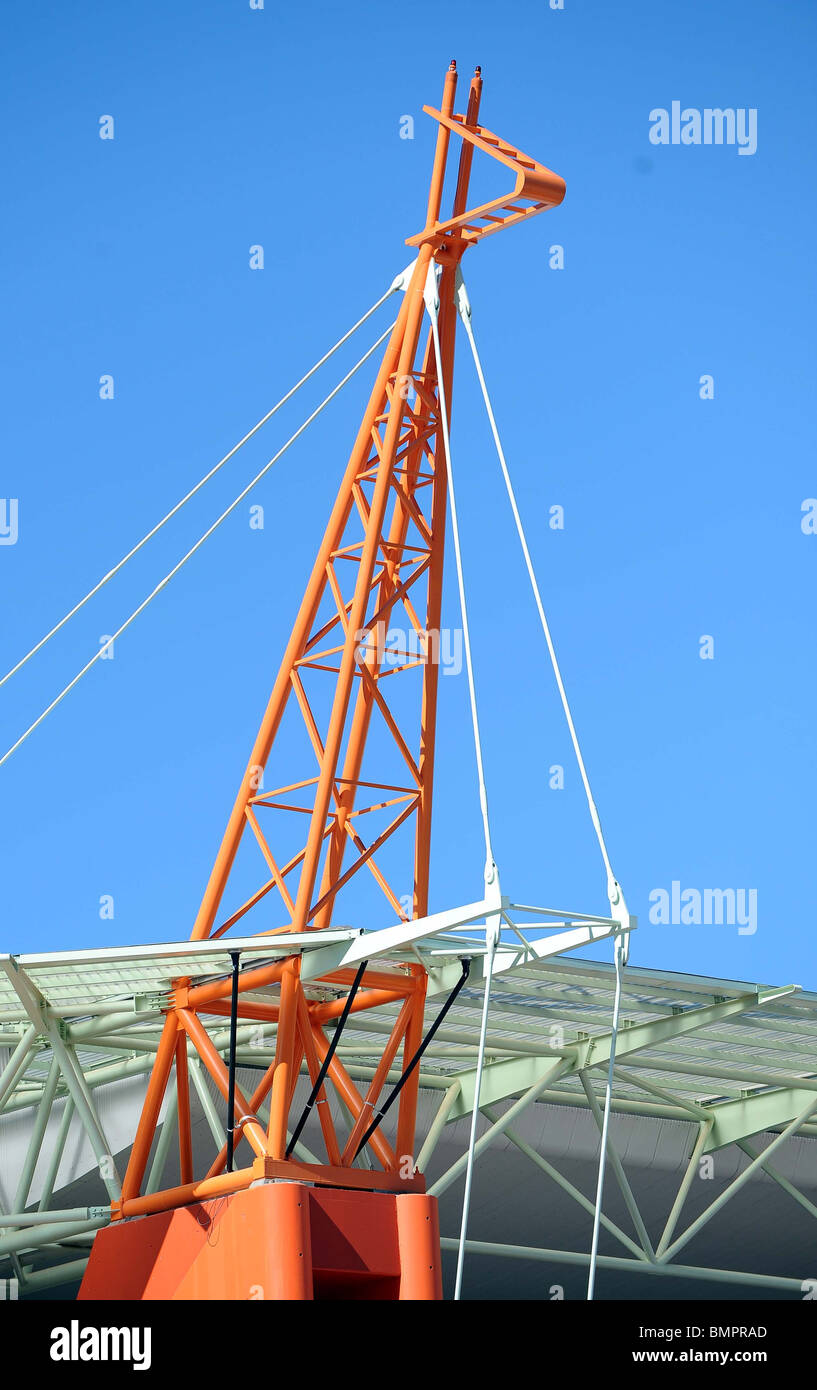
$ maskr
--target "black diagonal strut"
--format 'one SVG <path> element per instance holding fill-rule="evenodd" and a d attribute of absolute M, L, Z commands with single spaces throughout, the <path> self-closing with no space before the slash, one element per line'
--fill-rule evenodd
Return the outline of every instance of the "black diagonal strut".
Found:
<path fill-rule="evenodd" d="M 293 1131 L 286 1150 L 286 1157 L 289 1158 L 308 1118 L 323 1084 L 348 1017 L 355 997 L 368 964 L 368 960 L 364 960 L 360 964 L 328 1048 L 326 1056 L 322 1064 L 303 1111 Z"/>
<path fill-rule="evenodd" d="M 358 1144 L 354 1157 L 356 1158 L 379 1125 L 413 1072 L 469 977 L 471 964 L 470 957 L 461 960 L 462 970 L 461 976 L 433 1023 L 391 1092 L 381 1107 L 375 1114 L 371 1123 Z"/>
<path fill-rule="evenodd" d="M 235 1120 L 235 1081 L 239 966 L 240 956 L 238 952 L 231 952 L 232 972 L 228 1075 L 228 1091 L 226 1137 L 227 1152 L 226 1169 L 228 1173 L 233 1171 Z"/>

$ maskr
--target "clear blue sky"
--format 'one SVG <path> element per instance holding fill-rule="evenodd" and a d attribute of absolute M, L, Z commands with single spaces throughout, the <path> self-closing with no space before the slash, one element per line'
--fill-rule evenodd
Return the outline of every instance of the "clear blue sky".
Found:
<path fill-rule="evenodd" d="M 8 0 L 0 87 L 4 141 L 2 496 L 19 498 L 19 539 L 0 549 L 4 671 L 212 464 L 376 297 L 410 257 L 402 241 L 421 226 L 434 131 L 420 106 L 438 103 L 448 59 L 458 57 L 462 92 L 475 62 L 484 65 L 484 123 L 565 176 L 564 206 L 469 251 L 465 267 L 490 384 L 616 870 L 642 926 L 632 945 L 635 964 L 817 987 L 814 892 L 815 680 L 814 602 L 817 537 L 801 533 L 801 502 L 817 494 L 814 433 L 815 7 L 755 0 L 566 0 L 563 12 L 539 3 L 312 4 L 251 10 L 246 0 L 61 5 Z M 19 951 L 187 936 L 368 390 L 361 379 L 258 489 L 267 524 L 251 531 L 245 506 L 0 773 L 4 949 Z M 491 809 L 503 887 L 518 899 L 592 911 L 605 908 L 603 876 L 463 344 L 459 346 L 454 439 Z M 0 695 L 4 749 L 203 530 L 341 373 L 334 363 L 312 392 L 279 419 Z M 480 893 L 482 858 L 464 678 L 442 680 L 432 906 L 465 902 Z M 756 108 L 759 148 L 748 158 L 729 146 L 652 146 L 648 113 L 677 99 L 685 106 Z M 649 925 L 649 893 L 676 880 L 684 887 L 757 889 L 759 929 Z M 549 790 L 547 769 L 565 765 L 566 789 Z M 448 566 L 446 616 L 457 623 L 452 566 Z M 249 246 L 264 245 L 265 270 L 248 269 Z M 115 400 L 99 400 L 99 376 L 114 375 Z M 114 116 L 115 140 L 99 140 L 99 116 Z M 565 507 L 564 532 L 547 527 L 552 504 Z M 548 268 L 553 243 L 565 246 L 565 270 Z M 114 895 L 114 920 L 99 919 L 100 895 Z M 715 660 L 699 659 L 701 635 L 714 636 Z M 400 117 L 415 116 L 415 139 L 400 140 Z M 714 376 L 714 400 L 699 399 L 701 375 Z"/>

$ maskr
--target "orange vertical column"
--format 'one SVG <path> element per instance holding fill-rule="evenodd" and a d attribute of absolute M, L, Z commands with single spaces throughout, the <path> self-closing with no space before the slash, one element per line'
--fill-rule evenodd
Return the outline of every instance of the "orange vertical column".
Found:
<path fill-rule="evenodd" d="M 191 1123 L 187 1045 L 187 1036 L 184 1030 L 178 1025 L 175 1056 L 176 1060 L 177 1107 L 177 1117 L 180 1169 L 180 1184 L 193 1182 L 192 1130 Z"/>
<path fill-rule="evenodd" d="M 442 1299 L 442 1274 L 437 1199 L 426 1195 L 416 1194 L 406 1194 L 395 1197 L 395 1206 L 400 1264 L 399 1300 L 433 1301 Z"/>
<path fill-rule="evenodd" d="M 272 1185 L 271 1227 L 264 1226 L 263 1233 L 267 1238 L 264 1297 L 272 1300 L 301 1301 L 313 1299 L 313 1280 L 309 1204 L 309 1187 L 298 1183 L 278 1183 Z"/>
<path fill-rule="evenodd" d="M 122 1186 L 121 1201 L 135 1197 L 139 1193 L 160 1113 L 162 1103 L 175 1054 L 177 1033 L 177 1020 L 175 1011 L 171 1010 L 167 1015 L 148 1084 L 147 1093 Z"/>
<path fill-rule="evenodd" d="M 272 1082 L 268 1133 L 271 1158 L 284 1159 L 286 1154 L 288 1109 L 293 1088 L 293 1075 L 295 1064 L 296 1030 L 299 986 L 299 957 L 287 958 L 281 981 L 281 999 L 276 1044 L 275 1063 Z"/>
<path fill-rule="evenodd" d="M 429 632 L 437 634 L 437 659 L 427 662 L 424 670 L 418 769 L 420 776 L 420 800 L 416 821 L 413 916 L 427 916 L 430 868 L 430 851 L 439 674 L 444 548 L 447 511 L 447 477 L 443 456 L 441 437 L 438 433 L 435 443 L 436 466 L 432 497 L 432 554 L 428 580 L 427 625 Z M 440 283 L 439 333 L 442 360 L 441 373 L 450 426 L 456 329 L 456 310 L 453 302 L 456 269 L 456 264 L 445 266 Z M 473 153 L 473 148 L 466 143 L 461 148 L 453 214 L 457 215 L 465 210 Z M 482 87 L 481 70 L 477 69 L 470 86 L 465 125 L 477 125 Z"/>

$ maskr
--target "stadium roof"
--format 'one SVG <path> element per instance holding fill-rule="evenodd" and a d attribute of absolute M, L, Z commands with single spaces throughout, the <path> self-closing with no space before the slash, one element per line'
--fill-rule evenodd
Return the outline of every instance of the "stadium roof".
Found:
<path fill-rule="evenodd" d="M 817 1104 L 817 992 L 630 966 L 625 973 L 621 1032 L 617 1046 L 615 1104 L 638 1113 L 687 1115 L 702 1106 L 715 1119 L 710 1148 L 747 1123 L 750 1133 L 793 1118 L 792 1107 L 813 1090 Z M 200 982 L 225 976 L 231 950 L 258 964 L 292 952 L 292 937 L 248 938 L 0 956 L 0 1040 L 9 1046 L 33 1023 L 14 983 L 27 980 L 44 1000 L 48 1016 L 60 1021 L 63 1037 L 81 1048 L 84 1073 L 92 1083 L 99 1068 L 107 1078 L 126 1052 L 145 1047 L 145 1068 L 173 979 L 189 976 Z M 590 1071 L 594 1086 L 601 1087 L 604 1044 L 609 1035 L 615 969 L 604 962 L 552 956 L 539 960 L 508 944 L 495 972 L 489 1024 L 485 1100 L 506 1098 L 528 1088 L 544 1058 L 569 1058 L 576 1062 L 548 1088 L 548 1096 L 587 1105 L 580 1073 Z M 470 1077 L 479 1030 L 482 992 L 478 978 L 463 988 L 422 1063 L 423 1085 L 434 1087 Z M 485 940 L 474 935 L 447 933 L 414 944 L 409 959 L 419 955 L 430 972 L 430 995 L 444 993 L 461 956 L 481 957 Z M 305 955 L 335 947 L 340 956 L 379 955 L 378 970 L 405 971 L 406 952 L 379 954 L 374 933 L 335 929 L 296 943 Z M 398 1005 L 351 1018 L 344 1033 L 343 1054 L 363 1066 L 379 1052 L 377 1038 L 390 1032 Z M 32 1049 L 16 1084 L 12 1108 L 31 1102 L 48 1069 L 50 1048 L 45 1034 Z M 317 983 L 315 997 L 332 997 L 344 990 Z M 249 994 L 251 999 L 277 998 L 276 986 Z"/>
<path fill-rule="evenodd" d="M 35 1259 L 23 1276 L 33 1288 L 58 1284 L 66 1268 L 81 1274 L 82 1260 L 63 1262 L 74 1245 L 110 1219 L 108 1207 L 53 1210 L 50 1190 L 32 1215 L 30 1196 L 37 1162 L 51 1148 L 60 1102 L 75 1113 L 98 1160 L 117 1150 L 100 1117 L 103 1087 L 148 1074 L 174 979 L 221 980 L 230 972 L 229 952 L 240 951 L 242 966 L 255 966 L 300 950 L 302 976 L 312 997 L 326 1000 L 345 994 L 346 986 L 319 978 L 363 959 L 376 959 L 378 973 L 403 973 L 419 959 L 428 971 L 428 1019 L 434 1018 L 470 959 L 471 972 L 422 1058 L 420 1074 L 428 1124 L 417 1160 L 423 1172 L 447 1127 L 473 1112 L 485 948 L 473 904 L 456 916 L 466 927 L 440 930 L 406 941 L 402 927 L 367 933 L 349 929 L 282 935 L 0 956 L 0 1045 L 8 1059 L 0 1068 L 0 1124 L 26 1121 L 25 1151 L 11 1211 L 0 1220 L 0 1257 Z M 636 1232 L 634 1240 L 605 1216 L 605 1229 L 627 1248 L 621 1256 L 601 1255 L 599 1265 L 683 1275 L 674 1258 L 704 1222 L 761 1168 L 814 1218 L 817 1207 L 769 1162 L 774 1149 L 792 1135 L 817 1137 L 817 994 L 792 985 L 775 986 L 627 966 L 616 1052 L 612 1109 L 622 1115 L 686 1121 L 693 1148 L 662 1240 L 651 1242 L 619 1164 L 614 1164 Z M 612 964 L 553 953 L 561 941 L 568 945 L 576 918 L 564 918 L 547 937 L 504 933 L 496 958 L 479 1106 L 485 1121 L 476 1154 L 504 1134 L 586 1208 L 586 1199 L 519 1135 L 518 1122 L 533 1101 L 582 1108 L 599 1122 L 610 1049 L 615 970 Z M 743 1149 L 750 1162 L 680 1237 L 675 1228 L 701 1155 L 730 1145 Z M 337 1053 L 355 1080 L 371 1078 L 395 1019 L 397 1004 L 350 1015 Z M 267 1066 L 274 1054 L 274 1032 L 258 1038 L 258 1025 L 239 1020 L 237 1066 Z M 200 1070 L 191 1060 L 191 1075 L 214 1142 L 222 1140 L 223 1124 Z M 584 1261 L 583 1252 L 540 1251 L 470 1242 L 477 1253 Z M 441 1196 L 463 1173 L 464 1155 L 451 1164 L 428 1190 Z M 226 1054 L 230 1031 L 224 1017 L 209 1026 L 215 1048 Z M 707 1269 L 705 1278 L 765 1282 L 752 1273 Z M 243 994 L 246 1001 L 277 1001 L 277 984 Z M 119 1176 L 102 1172 L 109 1200 L 116 1197 Z M 795 1290 L 796 1279 L 765 1279 L 767 1287 Z M 747 1141 L 760 1134 L 766 1145 L 756 1152 Z M 154 1161 L 160 1166 L 169 1150 L 169 1136 Z M 57 1264 L 42 1269 L 47 1247 Z M 53 1154 L 46 1164 L 53 1189 Z M 301 1142 L 304 1158 L 316 1158 Z"/>

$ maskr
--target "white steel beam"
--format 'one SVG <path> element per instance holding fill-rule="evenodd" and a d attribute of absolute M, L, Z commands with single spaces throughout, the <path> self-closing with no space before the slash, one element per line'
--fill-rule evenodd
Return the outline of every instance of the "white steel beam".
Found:
<path fill-rule="evenodd" d="M 314 937 L 300 933 L 281 933 L 272 938 L 263 934 L 241 937 L 226 937 L 127 946 L 92 948 L 59 953 L 59 963 L 67 965 L 101 965 L 124 962 L 147 963 L 185 957 L 216 955 L 228 956 L 233 950 L 243 953 L 264 954 L 272 957 L 285 956 L 295 951 L 313 949 Z M 54 953 L 0 954 L 0 967 L 18 966 L 25 972 L 44 967 L 54 968 L 55 960 Z M 349 928 L 336 928 L 321 932 L 322 943 L 348 941 L 361 935 L 363 929 Z"/>
<path fill-rule="evenodd" d="M 0 957 L 0 966 L 5 972 L 35 1027 L 45 1033 L 55 1056 L 98 1163 L 101 1177 L 111 1200 L 118 1200 L 121 1193 L 121 1185 L 112 1154 L 80 1067 L 71 1051 L 63 1041 L 56 1023 L 45 1016 L 46 1001 L 16 962 L 8 957 Z"/>
<path fill-rule="evenodd" d="M 648 1258 L 654 1258 L 654 1249 L 619 1156 L 608 1134 L 606 1152 L 614 1171 L 621 1192 L 642 1246 Z M 604 1134 L 604 1126 L 602 1112 L 586 1074 L 582 1072 L 581 1081 L 600 1134 Z"/>
<path fill-rule="evenodd" d="M 792 1278 L 762 1275 L 748 1272 L 702 1267 L 654 1263 L 621 1257 L 597 1255 L 596 1261 L 599 1267 L 647 1274 L 659 1277 L 675 1277 L 697 1279 L 726 1284 L 740 1284 L 762 1288 L 779 1289 L 802 1295 L 802 1281 Z M 468 1239 L 464 1248 L 470 1253 L 533 1261 L 549 1264 L 588 1265 L 590 1258 L 589 1253 L 540 1248 L 479 1241 Z M 441 1237 L 442 1250 L 456 1252 L 459 1248 L 459 1238 Z"/>
<path fill-rule="evenodd" d="M 479 1156 L 495 1137 L 504 1131 L 524 1109 L 536 1100 L 539 1094 L 563 1071 L 565 1064 L 562 1059 L 557 1059 L 537 1082 L 532 1086 L 496 1121 L 480 1136 L 474 1147 L 474 1156 Z M 464 1172 L 469 1156 L 464 1154 L 428 1189 L 430 1195 L 437 1196 L 446 1190 Z"/>
<path fill-rule="evenodd" d="M 426 937 L 452 930 L 457 926 L 476 922 L 488 912 L 496 912 L 496 903 L 483 899 L 458 908 L 448 910 L 378 930 L 361 934 L 353 943 L 323 946 L 309 952 L 301 964 L 301 981 L 311 980 L 340 969 L 359 965 L 362 960 L 369 959 L 407 947 Z"/>
<path fill-rule="evenodd" d="M 65 1100 L 63 1112 L 55 1142 L 51 1151 L 41 1194 L 38 1205 L 38 1211 L 45 1212 L 49 1206 L 75 1108 L 73 1100 L 69 1093 Z"/>
<path fill-rule="evenodd" d="M 535 965 L 562 953 L 586 947 L 608 939 L 622 932 L 620 925 L 611 921 L 600 924 L 590 924 L 531 941 L 526 947 L 513 947 L 504 942 L 497 950 L 492 975 L 496 976 L 526 966 Z M 454 962 L 437 968 L 430 964 L 427 997 L 451 992 L 459 975 L 459 965 Z M 474 954 L 468 987 L 474 987 L 484 982 L 484 963 L 482 955 Z M 456 953 L 461 957 L 471 956 L 470 943 L 464 939 Z M 452 948 L 447 948 L 447 953 L 454 954 Z"/>
<path fill-rule="evenodd" d="M 23 1072 L 27 1063 L 28 1057 L 36 1039 L 38 1030 L 31 1022 L 25 1032 L 21 1035 L 0 1076 L 0 1109 L 2 1109 L 7 1098 L 9 1097 Z"/>
<path fill-rule="evenodd" d="M 48 1074 L 29 1141 L 25 1159 L 19 1178 L 14 1201 L 14 1211 L 23 1211 L 27 1203 L 31 1184 L 33 1179 L 57 1088 L 60 1072 L 58 1059 L 53 1055 Z"/>
<path fill-rule="evenodd" d="M 747 1181 L 753 1174 L 789 1136 L 796 1132 L 799 1127 L 817 1108 L 817 1097 L 811 1095 L 807 1106 L 780 1134 L 776 1135 L 766 1150 L 754 1159 L 749 1164 L 683 1233 L 663 1253 L 659 1258 L 659 1262 L 667 1262 L 694 1237 Z"/>
<path fill-rule="evenodd" d="M 536 1166 L 548 1176 L 580 1206 L 590 1215 L 594 1215 L 595 1208 L 593 1203 L 544 1157 L 530 1145 L 510 1126 L 506 1126 L 504 1131 L 505 1137 L 509 1140 Z M 602 1212 L 601 1217 L 601 1224 L 638 1259 L 643 1261 L 647 1259 L 646 1251 L 633 1240 Z M 489 1107 L 480 1107 L 488 1120 L 495 1122 L 500 1117 Z"/>
<path fill-rule="evenodd" d="M 510 1058 L 486 1064 L 481 1092 L 487 1104 L 513 1096 L 530 1087 L 557 1056 L 562 1056 L 567 1062 L 560 1075 L 565 1077 L 608 1064 L 612 1035 L 609 1031 L 579 1043 L 568 1044 L 547 1054 L 543 1047 L 538 1056 Z M 736 1016 L 766 1000 L 788 993 L 790 989 L 769 992 L 764 996 L 748 994 L 715 1004 L 690 1009 L 681 1014 L 668 1016 L 620 1030 L 616 1054 L 617 1059 L 626 1057 L 702 1028 L 720 1019 Z M 451 1115 L 452 1121 L 471 1112 L 475 1088 L 475 1070 L 460 1073 L 461 1090 Z M 654 1066 L 651 1058 L 645 1065 Z"/>
<path fill-rule="evenodd" d="M 682 1210 L 692 1182 L 699 1170 L 699 1160 L 711 1130 L 713 1121 L 711 1117 L 699 1125 L 698 1133 L 685 1172 L 666 1222 L 656 1250 L 656 1255 L 661 1256 L 668 1247 Z"/>
<path fill-rule="evenodd" d="M 760 1167 L 786 1192 L 813 1217 L 817 1218 L 817 1206 L 806 1198 L 790 1181 L 766 1160 L 765 1153 L 758 1154 L 745 1140 L 737 1140 L 737 1145 L 753 1161 L 760 1158 Z"/>
<path fill-rule="evenodd" d="M 807 1106 L 809 1097 L 814 1100 L 813 1088 L 784 1087 L 778 1090 L 763 1091 L 753 1096 L 745 1096 L 740 1099 L 720 1102 L 709 1108 L 713 1119 L 711 1131 L 707 1140 L 705 1151 L 711 1152 L 775 1127 L 787 1124 Z"/>

